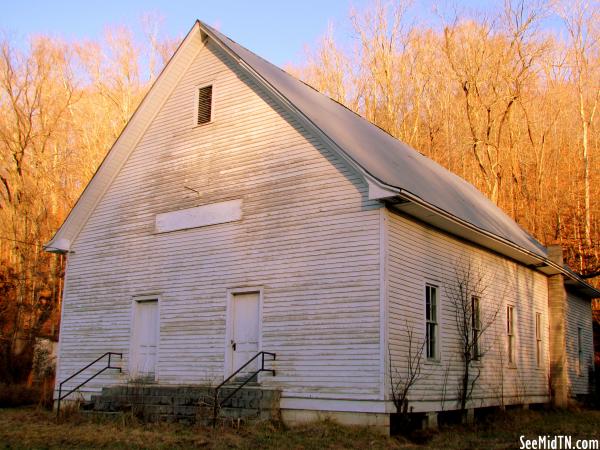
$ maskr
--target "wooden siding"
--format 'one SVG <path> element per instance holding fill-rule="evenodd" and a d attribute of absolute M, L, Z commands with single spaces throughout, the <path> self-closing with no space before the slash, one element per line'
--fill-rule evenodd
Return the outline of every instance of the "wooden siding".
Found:
<path fill-rule="evenodd" d="M 91 180 L 74 207 L 57 233 L 49 244 L 50 249 L 54 246 L 56 240 L 61 242 L 64 238 L 70 243 L 79 232 L 81 223 L 85 223 L 94 210 L 97 204 L 97 198 L 101 198 L 113 181 L 114 175 L 127 159 L 131 149 L 137 145 L 144 134 L 148 126 L 167 99 L 202 47 L 201 33 L 191 31 L 186 37 L 182 44 L 156 81 L 153 88 L 147 94 L 123 131 L 117 139 L 98 170 Z"/>
<path fill-rule="evenodd" d="M 594 353 L 593 344 L 593 329 L 591 303 L 589 299 L 584 299 L 571 292 L 567 292 L 567 306 L 566 317 L 567 321 L 566 334 L 566 342 L 567 368 L 571 395 L 585 394 L 589 394 L 589 370 L 593 364 Z M 578 328 L 582 328 L 582 348 L 583 354 L 581 371 L 578 371 Z"/>
<path fill-rule="evenodd" d="M 135 295 L 158 295 L 160 312 L 158 382 L 171 384 L 216 383 L 223 379 L 227 289 L 250 286 L 264 288 L 262 348 L 277 353 L 276 378 L 263 377 L 266 384 L 283 387 L 283 396 L 365 399 L 380 398 L 379 203 L 367 199 L 367 184 L 304 129 L 258 87 L 209 40 L 197 56 L 143 136 L 73 244 L 69 260 L 61 323 L 59 381 L 106 351 L 123 352 L 126 369 L 130 341 L 132 301 Z M 155 215 L 170 211 L 237 199 L 244 200 L 242 221 L 159 234 L 154 232 Z M 195 86 L 213 82 L 214 117 L 211 123 L 194 127 Z M 128 379 L 126 371 L 122 376 L 106 374 L 89 385 L 89 390 Z"/>
<path fill-rule="evenodd" d="M 498 310 L 498 316 L 481 340 L 485 354 L 476 365 L 482 371 L 470 406 L 477 407 L 488 405 L 539 401 L 548 400 L 548 345 L 547 282 L 545 276 L 495 254 L 459 240 L 393 212 L 388 212 L 389 223 L 388 250 L 389 340 L 392 368 L 405 374 L 407 357 L 407 326 L 413 329 L 417 347 L 425 340 L 425 285 L 429 283 L 439 286 L 439 317 L 440 353 L 439 362 L 423 361 L 423 376 L 410 392 L 411 406 L 417 411 L 442 409 L 441 400 L 446 399 L 443 409 L 457 408 L 457 390 L 462 372 L 455 318 L 449 304 L 448 289 L 456 279 L 456 267 L 464 267 L 470 263 L 475 274 L 480 274 L 484 280 L 485 292 L 481 297 L 481 314 L 488 317 Z M 506 359 L 506 304 L 514 304 L 516 333 L 516 366 L 509 368 Z M 542 313 L 544 362 L 539 370 L 536 366 L 535 312 Z"/>

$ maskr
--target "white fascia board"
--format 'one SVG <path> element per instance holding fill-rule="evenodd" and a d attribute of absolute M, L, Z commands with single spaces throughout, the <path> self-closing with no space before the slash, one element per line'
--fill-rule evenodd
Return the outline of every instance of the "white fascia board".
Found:
<path fill-rule="evenodd" d="M 400 189 L 383 186 L 381 183 L 377 182 L 369 177 L 365 177 L 368 185 L 368 196 L 369 200 L 380 200 L 389 199 L 397 196 Z"/>
<path fill-rule="evenodd" d="M 524 249 L 520 246 L 458 218 L 440 209 L 403 190 L 399 198 L 409 201 L 404 206 L 400 205 L 395 206 L 398 210 L 414 216 L 437 227 L 493 250 L 529 265 L 541 262 L 546 262 L 546 258 Z M 414 211 L 402 211 L 406 208 L 410 208 Z"/>
<path fill-rule="evenodd" d="M 400 188 L 387 185 L 368 172 L 357 162 L 353 159 L 334 141 L 273 86 L 231 49 L 200 24 L 202 30 L 227 54 L 235 61 L 260 85 L 269 92 L 276 101 L 287 110 L 306 128 L 318 137 L 357 173 L 362 177 L 369 187 L 369 199 L 382 201 L 391 199 L 395 197 L 403 202 L 407 201 L 429 212 L 431 216 L 435 216 L 438 220 L 452 225 L 453 229 L 460 229 L 461 233 L 452 233 L 469 240 L 468 234 L 477 236 L 472 241 L 492 250 L 529 265 L 539 263 L 552 266 L 553 264 L 545 258 L 521 247 L 520 246 L 447 213 L 414 195 Z M 562 272 L 572 278 L 564 269 L 556 267 Z M 437 223 L 432 223 L 433 225 L 439 227 Z M 428 219 L 420 219 L 428 222 Z"/>
<path fill-rule="evenodd" d="M 459 219 L 403 191 L 397 198 L 409 201 L 407 203 L 391 205 L 393 209 L 415 217 L 435 227 L 467 240 L 520 262 L 548 276 L 560 273 L 577 284 L 579 288 L 592 298 L 600 297 L 600 292 L 571 273 L 548 259 L 528 251 L 513 243 Z"/>
<path fill-rule="evenodd" d="M 69 242 L 69 247 L 75 240 L 102 198 L 160 110 L 169 97 L 176 86 L 204 45 L 199 21 L 195 23 L 172 57 L 163 69 L 152 86 L 146 94 L 87 185 L 65 220 L 53 237 L 44 247 L 45 251 L 64 252 L 69 250 L 64 248 L 64 243 Z M 196 51 L 190 52 L 188 47 L 194 44 L 198 46 Z"/>
<path fill-rule="evenodd" d="M 206 33 L 218 46 L 244 69 L 246 73 L 252 77 L 258 84 L 271 94 L 273 99 L 277 101 L 279 105 L 283 107 L 308 130 L 317 137 L 338 156 L 348 164 L 349 168 L 353 170 L 363 178 L 367 182 L 371 181 L 376 184 L 382 184 L 368 173 L 314 123 L 305 115 L 290 101 L 232 50 L 215 36 L 208 30 L 202 27 L 202 31 Z"/>
<path fill-rule="evenodd" d="M 68 253 L 70 250 L 71 243 L 67 238 L 59 237 L 55 236 L 52 240 L 43 246 L 44 250 L 50 253 Z"/>

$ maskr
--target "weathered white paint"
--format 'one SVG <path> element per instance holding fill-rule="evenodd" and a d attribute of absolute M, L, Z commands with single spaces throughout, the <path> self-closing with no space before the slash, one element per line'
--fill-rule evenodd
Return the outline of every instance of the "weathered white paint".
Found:
<path fill-rule="evenodd" d="M 542 313 L 544 349 L 547 353 L 547 289 L 545 276 L 501 256 L 456 239 L 404 216 L 389 213 L 374 197 L 388 194 L 375 191 L 362 174 L 321 135 L 290 111 L 290 107 L 252 77 L 213 41 L 189 40 L 176 76 L 160 86 L 154 112 L 145 112 L 147 122 L 128 138 L 107 161 L 121 170 L 108 180 L 107 171 L 88 188 L 105 193 L 94 205 L 78 210 L 79 219 L 68 219 L 64 233 L 75 230 L 74 220 L 87 220 L 71 246 L 68 281 L 65 285 L 58 382 L 106 351 L 124 352 L 125 369 L 131 358 L 132 321 L 131 298 L 148 292 L 160 297 L 160 340 L 158 344 L 157 382 L 169 384 L 219 383 L 235 362 L 229 346 L 234 294 L 260 292 L 258 349 L 277 353 L 277 377 L 263 376 L 261 382 L 283 390 L 282 407 L 304 409 L 358 408 L 367 404 L 373 412 L 393 412 L 389 397 L 388 343 L 394 365 L 406 355 L 405 322 L 414 326 L 417 338 L 424 335 L 424 286 L 428 281 L 440 286 L 440 360 L 424 364 L 425 376 L 410 395 L 416 412 L 440 408 L 445 369 L 449 369 L 445 409 L 453 407 L 459 373 L 455 334 L 442 287 L 450 281 L 457 261 L 472 260 L 489 278 L 489 296 L 483 299 L 482 308 L 504 307 L 508 301 L 516 306 L 518 354 L 516 368 L 508 368 L 501 356 L 506 352 L 502 309 L 481 365 L 482 375 L 473 406 L 547 399 L 548 355 L 541 369 L 535 368 L 535 312 Z M 193 126 L 197 98 L 193 89 L 205 83 L 213 83 L 213 122 Z M 243 202 L 243 220 L 206 223 L 205 207 L 236 202 Z M 86 387 L 91 391 L 132 377 L 131 371 L 119 375 L 108 371 Z M 165 228 L 157 227 L 157 217 L 168 219 Z"/>
<path fill-rule="evenodd" d="M 380 235 L 379 244 L 380 284 L 379 282 L 380 298 L 379 314 L 380 328 L 380 353 L 379 357 L 380 371 L 380 399 L 385 401 L 390 398 L 389 368 L 388 345 L 389 341 L 388 326 L 389 322 L 388 317 L 389 311 L 388 288 L 389 286 L 388 263 L 388 238 L 389 234 L 388 219 L 388 214 L 385 208 L 381 208 L 379 216 L 379 231 Z"/>
<path fill-rule="evenodd" d="M 298 410 L 312 410 L 335 411 L 358 412 L 380 413 L 393 412 L 386 408 L 387 404 L 381 401 L 365 400 L 341 399 L 325 399 L 301 397 L 286 397 L 281 400 L 281 409 Z"/>
<path fill-rule="evenodd" d="M 195 98 L 194 111 L 192 115 L 193 121 L 191 125 L 193 127 L 201 127 L 207 125 L 211 123 L 215 120 L 215 114 L 216 110 L 214 106 L 215 105 L 214 100 L 215 90 L 218 89 L 217 85 L 216 80 L 207 80 L 195 86 L 193 94 Z M 198 111 L 199 95 L 200 89 L 208 86 L 212 86 L 212 92 L 213 100 L 211 103 L 211 120 L 206 123 L 198 124 Z"/>
<path fill-rule="evenodd" d="M 368 178 L 365 180 L 367 181 L 369 197 L 370 200 L 378 200 L 395 197 L 398 193 L 398 190 L 393 190 L 389 188 L 384 187 L 379 183 L 378 183 Z"/>
<path fill-rule="evenodd" d="M 248 290 L 230 290 L 228 295 L 227 318 L 226 361 L 226 369 L 225 376 L 228 376 L 240 368 L 256 355 L 260 349 L 260 343 L 262 331 L 261 323 L 262 307 L 262 290 Z M 243 374 L 257 370 L 258 366 L 256 361 L 244 369 Z"/>
<path fill-rule="evenodd" d="M 443 209 L 435 206 L 414 193 L 429 188 L 418 179 L 414 189 L 399 189 L 397 182 L 403 183 L 414 174 L 409 170 L 391 185 L 378 179 L 347 153 L 349 146 L 362 155 L 363 148 L 354 146 L 368 135 L 373 143 L 383 137 L 388 142 L 377 150 L 392 149 L 392 154 L 379 153 L 378 157 L 365 159 L 363 163 L 398 162 L 394 153 L 405 153 L 406 147 L 372 125 L 365 128 L 366 122 L 351 114 L 347 118 L 359 132 L 359 139 L 352 138 L 347 142 L 348 133 L 339 134 L 338 124 L 334 121 L 333 126 L 326 120 L 333 116 L 343 115 L 349 114 L 347 110 L 299 82 L 207 25 L 196 22 L 141 104 L 58 232 L 45 247 L 48 251 L 66 252 L 106 190 L 129 156 L 137 141 L 152 121 L 160 107 L 182 75 L 192 51 L 197 50 L 198 43 L 210 39 L 235 64 L 275 101 L 285 114 L 289 114 L 302 127 L 330 149 L 367 183 L 369 190 L 369 200 L 391 198 L 397 192 L 405 203 L 401 208 L 425 222 L 526 264 L 539 266 L 539 270 L 547 274 L 562 273 L 573 281 L 590 296 L 600 295 L 600 292 L 585 283 L 573 272 L 548 260 L 543 246 L 519 229 L 513 221 L 483 197 L 473 186 L 463 182 L 455 183 L 459 178 L 425 158 L 416 166 L 411 166 L 415 155 L 409 151 L 400 167 L 405 165 L 419 171 L 428 166 L 427 174 L 444 179 L 452 192 L 455 186 L 466 186 L 467 190 L 459 189 L 459 194 L 448 197 Z M 488 223 L 494 230 L 502 222 L 516 240 L 502 237 L 472 224 L 489 216 L 495 219 Z M 459 206 L 458 216 L 451 215 L 445 209 L 458 196 L 464 200 Z M 305 104 L 305 96 L 318 104 L 302 110 L 290 100 L 290 95 L 297 103 Z M 384 163 L 384 172 L 393 178 L 402 171 L 386 172 L 391 164 Z M 329 133 L 346 142 L 346 150 L 338 145 Z M 437 202 L 444 192 L 434 189 L 433 203 Z M 321 114 L 333 104 L 335 114 Z M 471 202 L 474 195 L 477 199 L 470 210 L 463 207 Z M 213 79 L 202 81 L 201 86 L 218 83 Z M 213 101 L 211 119 L 211 124 L 215 111 Z M 327 126 L 327 134 L 322 131 L 321 126 Z M 465 219 L 463 213 L 471 218 Z"/>
<path fill-rule="evenodd" d="M 199 53 L 129 157 L 75 241 L 69 259 L 69 284 L 65 292 L 61 340 L 61 367 L 57 379 L 63 379 L 106 351 L 124 351 L 124 368 L 128 367 L 132 296 L 150 292 L 160 294 L 160 343 L 158 353 L 158 382 L 171 384 L 218 383 L 224 374 L 228 290 L 246 286 L 263 288 L 262 350 L 277 352 L 276 377 L 264 374 L 262 383 L 283 388 L 283 397 L 293 395 L 309 398 L 380 400 L 380 203 L 368 200 L 368 188 L 360 176 L 290 116 L 210 41 L 198 49 Z M 155 233 L 155 215 L 238 199 L 243 200 L 243 220 L 167 233 Z M 214 90 L 215 121 L 200 127 L 192 127 L 195 97 L 192 89 L 205 80 L 214 80 L 219 88 Z M 91 392 L 109 384 L 127 380 L 130 375 L 126 370 L 121 376 L 109 371 L 87 386 Z M 184 187 L 196 189 L 201 196 Z"/>
<path fill-rule="evenodd" d="M 567 319 L 566 330 L 566 343 L 567 365 L 568 376 L 571 395 L 585 394 L 589 393 L 589 370 L 593 365 L 594 350 L 593 347 L 593 325 L 592 318 L 591 303 L 589 299 L 583 299 L 571 291 L 567 291 L 567 308 L 566 315 Z M 582 331 L 582 366 L 579 368 L 578 331 L 580 327 Z"/>
<path fill-rule="evenodd" d="M 188 229 L 236 221 L 242 219 L 242 200 L 230 200 L 232 201 L 222 202 L 194 207 L 181 210 L 158 214 L 156 215 L 155 224 L 155 228 L 158 233 Z"/>
<path fill-rule="evenodd" d="M 156 379 L 157 360 L 160 328 L 158 299 L 154 297 L 146 298 L 141 298 L 137 297 L 133 302 L 132 338 L 131 337 L 130 352 L 129 371 L 132 378 Z"/>
<path fill-rule="evenodd" d="M 70 240 L 63 237 L 55 239 L 45 247 L 45 250 L 52 253 L 66 253 L 70 250 L 71 242 Z"/>
<path fill-rule="evenodd" d="M 155 82 L 152 89 L 146 95 L 107 155 L 57 233 L 45 248 L 69 251 L 71 243 L 75 240 L 107 190 L 111 185 L 123 165 L 146 132 L 148 128 L 171 94 L 203 46 L 202 36 L 197 22 L 163 70 Z"/>
<path fill-rule="evenodd" d="M 410 395 L 411 405 L 417 411 L 441 409 L 441 400 L 445 399 L 444 409 L 456 408 L 457 387 L 461 376 L 461 364 L 455 318 L 451 308 L 448 289 L 456 278 L 456 267 L 464 266 L 470 262 L 475 271 L 483 276 L 486 289 L 480 300 L 482 314 L 490 316 L 497 310 L 499 315 L 483 338 L 482 346 L 487 351 L 474 368 L 482 372 L 471 405 L 475 407 L 505 403 L 530 402 L 541 399 L 548 400 L 548 344 L 547 283 L 545 276 L 521 265 L 397 214 L 389 212 L 389 338 L 393 367 L 405 374 L 408 353 L 407 326 L 413 328 L 415 340 L 413 351 L 425 340 L 425 285 L 429 283 L 439 286 L 439 305 L 438 312 L 440 361 L 423 361 L 422 368 L 425 376 L 414 386 Z M 516 344 L 516 365 L 511 369 L 506 362 L 506 317 L 505 308 L 507 304 L 515 304 Z M 543 325 L 544 361 L 542 368 L 536 368 L 535 312 L 541 312 Z"/>

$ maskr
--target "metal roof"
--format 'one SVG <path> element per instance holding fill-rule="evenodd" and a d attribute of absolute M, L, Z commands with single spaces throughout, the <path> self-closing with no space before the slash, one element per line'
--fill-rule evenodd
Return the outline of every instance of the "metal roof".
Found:
<path fill-rule="evenodd" d="M 198 22 L 208 35 L 217 40 L 285 98 L 371 176 L 385 185 L 396 188 L 419 198 L 426 203 L 476 227 L 510 242 L 529 252 L 545 258 L 547 254 L 545 247 L 523 229 L 513 220 L 472 185 L 334 100 L 321 93 L 250 51 L 208 25 Z"/>
<path fill-rule="evenodd" d="M 335 101 L 324 95 L 238 44 L 204 23 L 197 20 L 142 101 L 52 240 L 44 246 L 47 251 L 66 253 L 118 172 L 145 131 L 165 97 L 172 91 L 174 80 L 181 75 L 194 56 L 193 42 L 198 42 L 209 36 L 263 86 L 296 114 L 300 121 L 330 144 L 339 155 L 362 173 L 369 185 L 369 196 L 373 187 L 374 198 L 387 199 L 389 206 L 455 235 L 536 268 L 547 275 L 562 273 L 572 281 L 573 286 L 589 297 L 600 297 L 600 293 L 568 268 L 561 267 L 549 260 L 546 248 L 525 231 L 472 185 L 421 154 Z"/>

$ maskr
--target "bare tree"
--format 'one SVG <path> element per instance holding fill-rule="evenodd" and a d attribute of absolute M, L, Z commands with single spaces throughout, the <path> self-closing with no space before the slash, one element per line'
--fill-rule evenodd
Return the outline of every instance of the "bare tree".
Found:
<path fill-rule="evenodd" d="M 600 55 L 600 29 L 598 25 L 600 18 L 599 2 L 573 1 L 559 3 L 557 9 L 567 29 L 569 37 L 568 60 L 576 90 L 580 125 L 583 168 L 584 198 L 584 239 L 587 246 L 592 246 L 591 233 L 590 177 L 590 129 L 593 125 L 600 100 L 600 66 L 598 62 Z"/>
<path fill-rule="evenodd" d="M 35 340 L 37 336 L 56 337 L 59 323 L 63 268 L 63 258 L 45 253 L 42 248 L 59 226 L 148 88 L 151 77 L 144 77 L 144 59 L 148 47 L 159 53 L 165 43 L 154 36 L 147 45 L 134 42 L 133 35 L 125 29 L 109 30 L 103 42 L 82 42 L 68 43 L 46 36 L 32 37 L 27 47 L 17 46 L 6 38 L 0 39 L 0 380 L 14 382 L 26 380 L 31 367 Z M 158 71 L 158 57 L 154 57 L 155 67 Z"/>
<path fill-rule="evenodd" d="M 565 247 L 567 263 L 582 273 L 589 274 L 592 284 L 600 271 L 600 219 L 598 203 L 600 196 L 600 160 L 597 156 L 599 133 L 597 107 L 600 65 L 598 55 L 598 2 L 564 2 L 564 8 L 552 8 L 549 0 L 506 0 L 503 7 L 486 15 L 454 12 L 444 19 L 445 29 L 425 23 L 415 25 L 410 2 L 375 2 L 363 11 L 351 10 L 350 21 L 356 44 L 353 48 L 343 45 L 330 32 L 309 55 L 306 65 L 297 71 L 311 84 L 472 183 L 543 243 L 559 242 Z M 567 42 L 561 39 L 560 32 L 542 27 L 541 22 L 557 10 L 564 17 Z"/>
<path fill-rule="evenodd" d="M 441 411 L 445 410 L 448 393 L 448 386 L 450 370 L 452 365 L 452 359 L 446 363 L 444 368 L 443 375 L 441 390 L 441 398 L 440 403 L 441 407 Z"/>
<path fill-rule="evenodd" d="M 423 377 L 422 370 L 422 362 L 425 345 L 424 339 L 421 343 L 415 342 L 414 328 L 406 322 L 405 326 L 406 336 L 406 356 L 401 369 L 393 362 L 391 346 L 388 346 L 389 358 L 389 374 L 392 398 L 397 411 L 402 417 L 406 419 L 408 412 L 408 399 L 411 388 Z"/>
<path fill-rule="evenodd" d="M 487 332 L 495 322 L 499 312 L 499 306 L 494 304 L 493 299 L 487 298 L 486 293 L 489 283 L 481 270 L 470 260 L 465 262 L 460 260 L 455 263 L 455 274 L 453 280 L 445 285 L 445 290 L 451 311 L 454 313 L 455 323 L 458 339 L 458 350 L 462 363 L 462 372 L 458 389 L 459 408 L 464 413 L 479 379 L 481 374 L 481 369 L 473 364 L 485 356 L 487 349 L 484 337 Z"/>

